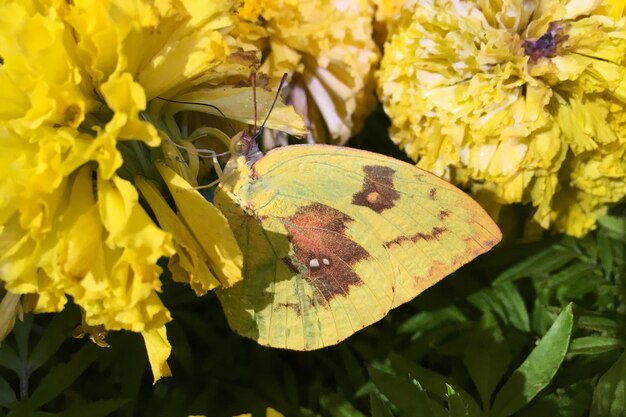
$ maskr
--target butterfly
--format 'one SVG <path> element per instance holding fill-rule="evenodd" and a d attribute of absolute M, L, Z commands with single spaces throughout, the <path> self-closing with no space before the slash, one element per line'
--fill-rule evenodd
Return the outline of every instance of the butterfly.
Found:
<path fill-rule="evenodd" d="M 231 328 L 263 345 L 296 350 L 312 350 L 335 344 L 382 318 L 392 309 L 408 301 L 469 261 L 490 249 L 501 240 L 501 232 L 484 210 L 465 193 L 434 175 L 402 161 L 362 150 L 326 145 L 293 145 L 274 149 L 262 155 L 254 136 L 241 132 L 232 139 L 230 160 L 226 165 L 213 201 L 226 217 L 244 255 L 243 279 L 231 287 L 216 290 Z"/>

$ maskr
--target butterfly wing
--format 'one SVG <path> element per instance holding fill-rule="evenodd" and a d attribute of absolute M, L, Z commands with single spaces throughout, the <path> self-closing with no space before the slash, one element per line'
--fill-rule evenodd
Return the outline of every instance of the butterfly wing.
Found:
<path fill-rule="evenodd" d="M 232 287 L 217 291 L 230 325 L 236 332 L 270 346 L 300 350 L 310 350 L 338 343 L 360 329 L 381 319 L 391 309 L 409 300 L 475 257 L 487 251 L 501 239 L 501 232 L 480 206 L 460 190 L 431 174 L 401 161 L 360 150 L 322 145 L 296 145 L 273 150 L 256 162 L 230 192 L 219 186 L 214 202 L 227 217 L 244 254 L 244 279 Z"/>

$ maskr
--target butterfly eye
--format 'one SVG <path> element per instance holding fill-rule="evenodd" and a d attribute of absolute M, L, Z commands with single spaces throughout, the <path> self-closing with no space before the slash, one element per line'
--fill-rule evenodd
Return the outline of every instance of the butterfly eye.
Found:
<path fill-rule="evenodd" d="M 243 155 L 246 154 L 249 148 L 249 143 L 248 141 L 244 139 L 240 139 L 235 142 L 233 146 L 233 152 L 239 155 Z"/>

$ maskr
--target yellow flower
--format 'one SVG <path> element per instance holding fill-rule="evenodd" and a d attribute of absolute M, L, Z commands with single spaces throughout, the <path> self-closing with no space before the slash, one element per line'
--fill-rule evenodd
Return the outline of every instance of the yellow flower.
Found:
<path fill-rule="evenodd" d="M 270 407 L 266 407 L 266 417 L 284 417 L 284 415 L 278 411 Z M 242 414 L 234 417 L 252 417 L 252 414 L 246 413 L 248 414 Z M 191 417 L 195 417 L 193 416 L 188 416 Z"/>
<path fill-rule="evenodd" d="M 421 167 L 470 187 L 490 208 L 496 204 L 531 203 L 534 207 L 533 221 L 543 227 L 579 236 L 594 227 L 596 217 L 626 195 L 626 128 L 623 109 L 626 98 L 626 30 L 623 1 L 555 0 L 536 2 L 505 0 L 501 2 L 473 1 L 422 0 L 406 3 L 400 18 L 393 23 L 378 76 L 380 96 L 392 121 L 391 135 Z"/>
<path fill-rule="evenodd" d="M 161 291 L 159 258 L 174 258 L 175 279 L 189 283 L 200 293 L 219 285 L 212 273 L 223 283 L 237 275 L 237 256 L 229 252 L 213 252 L 233 262 L 226 271 L 226 262 L 197 255 L 215 243 L 191 241 L 187 224 L 172 222 L 159 228 L 141 205 L 134 178 L 143 177 L 162 180 L 152 161 L 163 157 L 158 146 L 173 143 L 163 120 L 152 120 L 146 111 L 147 103 L 158 96 L 171 97 L 248 79 L 250 58 L 256 56 L 253 46 L 243 44 L 228 33 L 233 27 L 233 3 L 229 0 L 207 2 L 196 0 L 145 2 L 138 0 L 75 0 L 71 2 L 47 1 L 4 2 L 0 7 L 0 232 L 0 278 L 11 297 L 4 306 L 10 311 L 18 294 L 37 294 L 34 312 L 51 312 L 63 310 L 68 295 L 82 308 L 84 324 L 78 334 L 87 332 L 96 343 L 103 345 L 106 331 L 125 329 L 143 334 L 155 379 L 169 373 L 166 361 L 170 348 L 164 325 L 172 318 L 157 294 Z M 154 183 L 144 180 L 144 189 Z"/>
<path fill-rule="evenodd" d="M 274 81 L 280 79 L 285 72 L 290 75 L 290 81 L 286 93 L 287 99 L 305 119 L 309 132 L 307 142 L 343 144 L 362 127 L 363 120 L 375 106 L 373 71 L 380 55 L 372 37 L 374 9 L 370 0 L 352 0 L 348 1 L 320 0 L 297 1 L 291 0 L 247 0 L 238 11 L 237 36 L 265 51 L 261 71 L 270 75 Z M 273 141 L 282 142 L 284 138 L 277 136 Z"/>

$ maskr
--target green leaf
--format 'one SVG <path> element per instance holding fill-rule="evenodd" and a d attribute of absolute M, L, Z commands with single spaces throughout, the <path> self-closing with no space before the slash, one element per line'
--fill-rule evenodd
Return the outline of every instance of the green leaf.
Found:
<path fill-rule="evenodd" d="M 411 416 L 447 417 L 447 413 L 444 407 L 429 398 L 429 397 L 416 382 L 410 382 L 405 379 L 395 375 L 390 374 L 376 368 L 370 368 L 370 377 L 382 394 L 386 396 L 404 415 Z"/>
<path fill-rule="evenodd" d="M 606 277 L 610 276 L 613 271 L 614 262 L 613 253 L 613 244 L 609 238 L 606 232 L 600 230 L 597 237 L 598 253 L 599 259 L 603 269 Z"/>
<path fill-rule="evenodd" d="M 545 334 L 554 321 L 555 317 L 548 309 L 550 299 L 550 295 L 548 291 L 544 290 L 537 294 L 535 298 L 531 316 L 532 329 L 535 334 L 540 335 Z"/>
<path fill-rule="evenodd" d="M 424 389 L 430 393 L 436 395 L 442 399 L 446 398 L 448 392 L 447 387 L 448 385 L 453 388 L 458 395 L 462 397 L 463 401 L 467 405 L 470 415 L 482 415 L 481 410 L 474 398 L 470 395 L 457 383 L 451 378 L 447 378 L 435 372 L 425 368 L 394 353 L 389 356 L 392 367 L 397 373 L 406 373 L 411 377 L 417 380 Z"/>
<path fill-rule="evenodd" d="M 568 353 L 573 354 L 585 354 L 589 355 L 598 354 L 617 349 L 624 348 L 624 341 L 614 337 L 596 335 L 598 336 L 589 336 L 572 339 Z"/>
<path fill-rule="evenodd" d="M 22 367 L 22 362 L 19 357 L 16 353 L 11 347 L 8 343 L 3 343 L 0 347 L 0 366 L 10 369 L 17 373 L 19 373 Z"/>
<path fill-rule="evenodd" d="M 370 395 L 370 399 L 371 417 L 394 417 L 393 414 L 382 400 L 376 394 L 372 393 Z"/>
<path fill-rule="evenodd" d="M 610 369 L 599 379 L 593 395 L 593 399 L 590 417 L 622 417 L 626 416 L 626 351 L 624 351 Z"/>
<path fill-rule="evenodd" d="M 488 312 L 483 315 L 479 327 L 473 332 L 469 338 L 467 347 L 465 353 L 464 362 L 475 385 L 480 395 L 484 410 L 488 410 L 491 401 L 491 397 L 496 386 L 505 373 L 511 360 L 511 353 L 502 333 L 494 316 Z"/>
<path fill-rule="evenodd" d="M 572 330 L 573 322 L 572 306 L 570 304 L 562 311 L 546 334 L 516 371 L 515 371 L 497 394 L 493 404 L 491 417 L 508 417 L 519 410 L 528 403 L 544 388 L 548 385 L 556 373 L 566 354 Z"/>
<path fill-rule="evenodd" d="M 57 417 L 57 414 L 48 412 L 37 412 L 33 411 L 23 402 L 18 402 L 11 408 L 11 412 L 6 417 Z"/>
<path fill-rule="evenodd" d="M 364 372 L 364 370 L 359 361 L 350 348 L 345 344 L 340 344 L 339 349 L 342 360 L 342 367 L 345 374 L 350 385 L 356 389 L 367 382 L 367 378 Z"/>
<path fill-rule="evenodd" d="M 341 395 L 337 393 L 332 394 L 326 395 L 320 398 L 320 402 L 323 409 L 327 411 L 332 417 L 366 417 L 360 412 L 350 403 Z"/>
<path fill-rule="evenodd" d="M 79 317 L 74 309 L 67 307 L 63 311 L 54 314 L 51 320 L 46 327 L 41 337 L 32 351 L 28 361 L 29 367 L 31 373 L 38 369 L 47 361 L 51 358 L 61 345 L 68 337 L 72 329 L 78 324 Z"/>
<path fill-rule="evenodd" d="M 518 417 L 581 417 L 588 415 L 593 389 L 593 384 L 589 381 L 582 381 L 575 384 L 563 388 L 559 388 L 553 393 L 541 398 L 537 398 L 517 414 Z"/>
<path fill-rule="evenodd" d="M 468 296 L 468 301 L 483 312 L 491 311 L 495 313 L 505 322 L 523 332 L 530 332 L 530 322 L 527 310 L 523 300 L 517 289 L 512 283 L 507 281 L 497 285 L 492 288 L 487 288 L 476 292 Z"/>
<path fill-rule="evenodd" d="M 612 238 L 617 239 L 622 241 L 626 241 L 626 220 L 624 219 L 611 216 L 603 216 L 598 219 L 598 223 L 600 227 L 606 231 Z"/>
<path fill-rule="evenodd" d="M 86 416 L 93 417 L 104 417 L 121 408 L 128 400 L 122 399 L 113 399 L 111 400 L 102 400 L 83 405 L 76 406 L 57 414 L 58 417 L 82 417 Z"/>
<path fill-rule="evenodd" d="M 579 256 L 576 252 L 557 244 L 556 244 L 528 257 L 502 272 L 496 279 L 494 284 L 499 284 L 505 281 L 530 276 L 549 273 L 559 268 Z"/>
<path fill-rule="evenodd" d="M 455 391 L 450 385 L 446 385 L 447 391 L 447 396 L 448 412 L 450 417 L 469 417 L 470 415 L 467 406 L 460 395 L 458 395 Z"/>
<path fill-rule="evenodd" d="M 577 263 L 563 270 L 551 277 L 549 281 L 551 286 L 557 288 L 557 298 L 563 302 L 574 299 L 581 299 L 587 294 L 597 289 L 598 286 L 604 283 L 601 275 L 596 264 L 582 263 Z"/>
<path fill-rule="evenodd" d="M 4 378 L 0 376 L 0 407 L 7 407 L 13 402 L 17 401 L 16 395 L 13 389 L 10 385 Z"/>
<path fill-rule="evenodd" d="M 75 382 L 92 362 L 96 360 L 102 353 L 104 349 L 96 346 L 95 344 L 87 343 L 66 363 L 55 366 L 41 381 L 27 402 L 33 410 L 38 408 L 56 397 Z"/>
<path fill-rule="evenodd" d="M 510 282 L 505 282 L 494 286 L 494 290 L 502 305 L 506 320 L 515 328 L 524 332 L 530 332 L 530 322 L 528 312 L 524 302 L 517 288 Z"/>
<path fill-rule="evenodd" d="M 616 334 L 623 330 L 626 326 L 625 325 L 607 317 L 588 314 L 590 315 L 582 315 L 578 317 L 576 324 L 579 329 L 585 329 L 613 334 Z"/>
<path fill-rule="evenodd" d="M 16 340 L 17 344 L 18 355 L 23 362 L 26 362 L 28 358 L 28 349 L 29 339 L 32 327 L 33 319 L 33 315 L 29 314 L 24 316 L 24 321 L 16 320 L 13 330 L 13 334 Z"/>
<path fill-rule="evenodd" d="M 419 332 L 421 333 L 437 327 L 444 323 L 456 323 L 468 321 L 463 312 L 455 305 L 451 305 L 440 309 L 423 311 L 413 316 L 401 324 L 397 329 L 398 334 L 411 334 Z"/>
<path fill-rule="evenodd" d="M 597 272 L 597 265 L 595 264 L 583 262 L 577 262 L 561 270 L 550 277 L 549 282 L 552 287 L 559 287 L 570 284 L 573 281 L 586 278 L 591 275 L 595 275 Z"/>

